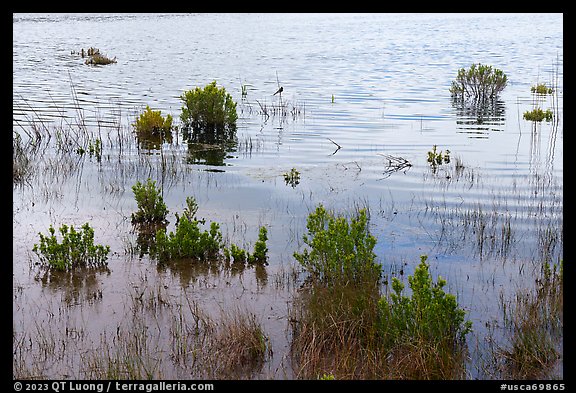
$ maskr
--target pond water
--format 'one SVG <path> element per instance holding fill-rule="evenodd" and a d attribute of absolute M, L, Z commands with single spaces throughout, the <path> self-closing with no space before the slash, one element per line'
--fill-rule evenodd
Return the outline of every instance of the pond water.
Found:
<path fill-rule="evenodd" d="M 505 342 L 501 334 L 486 327 L 502 320 L 501 298 L 510 299 L 519 288 L 531 288 L 544 260 L 556 264 L 563 258 L 563 16 L 559 14 L 13 14 L 13 131 L 24 137 L 35 129 L 53 130 L 49 144 L 55 144 L 57 131 L 83 133 L 102 137 L 102 159 L 78 154 L 62 156 L 49 149 L 36 157 L 33 177 L 13 186 L 13 325 L 16 337 L 25 338 L 49 331 L 56 359 L 42 359 L 41 350 L 20 351 L 28 366 L 22 373 L 55 378 L 87 376 L 76 360 L 101 349 L 134 309 L 134 298 L 160 299 L 159 290 L 176 306 L 185 295 L 213 314 L 241 305 L 252 311 L 262 323 L 274 353 L 251 378 L 294 378 L 289 361 L 289 308 L 301 277 L 287 285 L 296 264 L 292 253 L 302 249 L 307 215 L 319 204 L 348 215 L 365 206 L 369 211 L 371 232 L 379 239 L 375 250 L 386 276 L 410 275 L 424 253 L 429 256 L 432 275 L 447 278 L 447 290 L 455 294 L 473 323 L 469 378 L 488 378 L 481 365 L 488 333 Z M 169 211 L 169 230 L 174 229 L 174 213 L 183 211 L 187 195 L 197 198 L 200 216 L 220 223 L 226 240 L 240 244 L 254 244 L 260 225 L 268 228 L 269 265 L 263 271 L 250 268 L 237 273 L 196 271 L 188 265 L 162 268 L 147 255 L 133 255 L 138 236 L 129 219 L 136 206 L 131 186 L 150 177 L 159 183 Z M 236 135 L 224 148 L 190 150 L 178 140 L 154 149 L 140 148 L 131 136 L 131 124 L 147 105 L 179 120 L 182 93 L 215 80 L 233 96 L 239 112 Z M 97 243 L 110 245 L 109 271 L 79 278 L 43 279 L 31 248 L 50 225 L 79 225 L 90 222 Z M 497 102 L 483 110 L 452 101 L 449 88 L 459 69 L 475 63 L 489 64 L 506 72 L 509 83 Z M 554 108 L 557 121 L 534 124 L 521 117 L 536 104 L 530 86 L 543 82 L 556 87 L 556 93 L 539 99 L 543 108 Z M 161 349 L 174 314 L 148 316 L 157 328 L 147 333 Z M 94 46 L 118 62 L 104 66 L 87 66 L 78 51 Z M 450 151 L 451 163 L 434 168 L 426 160 L 433 146 Z M 183 367 L 169 368 L 166 360 L 155 376 L 170 378 L 194 377 Z M 301 174 L 298 185 L 286 184 L 283 174 L 294 168 Z M 63 347 L 55 332 L 66 331 L 68 350 Z M 395 167 L 390 158 L 406 160 L 409 166 Z M 281 84 L 282 95 L 273 95 Z"/>

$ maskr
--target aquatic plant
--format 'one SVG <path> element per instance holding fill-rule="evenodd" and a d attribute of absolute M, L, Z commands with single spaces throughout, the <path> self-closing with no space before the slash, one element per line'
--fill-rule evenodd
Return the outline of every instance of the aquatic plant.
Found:
<path fill-rule="evenodd" d="M 100 50 L 97 48 L 91 47 L 85 52 L 83 48 L 82 48 L 80 53 L 82 58 L 88 56 L 88 59 L 85 60 L 85 64 L 90 65 L 105 65 L 115 63 L 117 62 L 115 57 L 112 59 L 100 53 Z"/>
<path fill-rule="evenodd" d="M 260 227 L 258 239 L 254 245 L 253 253 L 251 253 L 240 247 L 235 244 L 231 244 L 230 248 L 224 248 L 223 250 L 226 260 L 233 260 L 234 263 L 245 263 L 247 262 L 251 264 L 256 263 L 266 263 L 268 250 L 266 242 L 268 240 L 266 227 Z"/>
<path fill-rule="evenodd" d="M 432 169 L 433 173 L 436 173 L 438 166 L 450 163 L 450 150 L 446 149 L 445 153 L 442 150 L 438 151 L 437 149 L 437 145 L 433 145 L 432 150 L 427 152 L 427 161 L 430 165 Z"/>
<path fill-rule="evenodd" d="M 527 111 L 523 114 L 523 118 L 526 120 L 536 122 L 540 122 L 544 120 L 544 119 L 548 122 L 552 120 L 554 116 L 553 112 L 549 109 L 548 108 L 545 112 L 540 108 L 536 108 L 531 111 Z"/>
<path fill-rule="evenodd" d="M 299 184 L 300 180 L 300 172 L 298 171 L 294 168 L 292 168 L 289 172 L 285 172 L 283 175 L 286 185 L 291 185 L 293 189 L 294 188 Z"/>
<path fill-rule="evenodd" d="M 443 288 L 446 284 L 445 280 L 439 276 L 435 284 L 430 274 L 426 255 L 422 255 L 420 264 L 415 268 L 414 274 L 407 278 L 412 292 L 410 297 L 403 294 L 404 285 L 396 276 L 392 280 L 392 286 L 393 292 L 389 296 L 382 296 L 378 303 L 379 315 L 378 332 L 384 346 L 391 350 L 393 361 L 406 357 L 420 360 L 415 368 L 410 371 L 419 377 L 428 379 L 433 378 L 446 378 L 446 364 L 459 364 L 466 335 L 471 331 L 472 325 L 471 321 L 465 321 L 465 311 L 459 307 L 455 296 L 444 292 Z M 454 367 L 448 367 L 449 371 Z"/>
<path fill-rule="evenodd" d="M 161 189 L 156 188 L 156 182 L 148 178 L 146 183 L 137 182 L 132 188 L 138 207 L 138 212 L 132 213 L 131 218 L 133 223 L 159 223 L 164 222 L 168 212 L 168 210 L 163 200 Z"/>
<path fill-rule="evenodd" d="M 479 64 L 472 64 L 468 70 L 462 68 L 459 70 L 455 81 L 451 83 L 450 91 L 453 97 L 472 98 L 478 101 L 483 101 L 494 98 L 501 93 L 507 84 L 507 76 L 502 70 L 494 68 L 492 66 Z"/>
<path fill-rule="evenodd" d="M 216 80 L 207 85 L 202 89 L 197 87 L 193 90 L 186 91 L 179 97 L 184 103 L 180 117 L 185 127 L 192 127 L 193 129 L 212 130 L 222 128 L 235 128 L 238 116 L 236 110 L 236 104 L 233 100 L 231 95 L 227 93 L 224 87 L 220 88 L 216 87 Z"/>
<path fill-rule="evenodd" d="M 139 135 L 160 136 L 170 133 L 172 126 L 173 117 L 169 114 L 164 118 L 161 114 L 161 110 L 153 111 L 147 104 L 145 111 L 140 114 L 133 126 Z"/>
<path fill-rule="evenodd" d="M 34 244 L 33 249 L 43 263 L 56 270 L 63 271 L 68 271 L 82 267 L 101 267 L 107 265 L 107 256 L 110 251 L 110 246 L 94 245 L 94 231 L 87 222 L 81 226 L 81 231 L 77 231 L 74 227 L 64 224 L 58 229 L 62 237 L 62 241 L 60 244 L 55 234 L 55 228 L 50 224 L 48 236 L 39 233 L 40 241 L 38 244 Z"/>
<path fill-rule="evenodd" d="M 534 93 L 541 95 L 553 94 L 554 93 L 554 89 L 550 87 L 547 87 L 545 83 L 539 83 L 536 85 L 531 87 L 531 92 Z"/>
<path fill-rule="evenodd" d="M 202 231 L 200 226 L 203 222 L 194 218 L 190 220 L 186 215 L 179 218 L 175 232 L 167 233 L 166 229 L 162 228 L 156 231 L 156 242 L 151 248 L 151 255 L 156 258 L 161 262 L 165 262 L 173 259 L 188 258 L 205 261 L 217 258 L 223 245 L 219 224 L 215 222 L 211 222 L 209 230 Z"/>
<path fill-rule="evenodd" d="M 361 209 L 356 217 L 352 217 L 349 223 L 344 216 L 337 216 L 326 210 L 321 203 L 308 217 L 307 222 L 308 233 L 303 236 L 303 240 L 311 249 L 304 249 L 303 253 L 294 252 L 294 257 L 313 277 L 328 284 L 332 284 L 339 281 L 361 281 L 365 276 L 379 280 L 381 266 L 375 261 L 376 256 L 373 250 L 376 243 L 376 238 L 370 234 L 368 227 L 368 221 L 366 209 Z"/>
<path fill-rule="evenodd" d="M 510 377 L 514 379 L 539 379 L 547 377 L 552 370 L 556 361 L 561 357 L 561 344 L 563 324 L 563 261 L 551 266 L 548 262 L 544 262 L 540 274 L 536 280 L 536 285 L 534 289 L 529 291 L 518 291 L 510 302 L 501 301 L 504 314 L 504 324 L 510 339 L 510 347 L 500 349 L 499 353 L 503 360 L 503 369 L 506 378 Z"/>

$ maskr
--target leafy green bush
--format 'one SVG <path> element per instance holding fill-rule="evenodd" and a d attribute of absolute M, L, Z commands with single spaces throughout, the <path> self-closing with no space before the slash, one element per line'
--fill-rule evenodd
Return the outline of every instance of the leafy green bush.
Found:
<path fill-rule="evenodd" d="M 530 121 L 539 122 L 543 121 L 544 119 L 548 122 L 552 120 L 554 115 L 552 111 L 548 108 L 545 112 L 540 108 L 536 108 L 531 111 L 528 111 L 523 114 L 523 118 L 526 120 Z"/>
<path fill-rule="evenodd" d="M 146 183 L 142 184 L 139 180 L 132 188 L 139 210 L 131 215 L 132 221 L 134 223 L 160 223 L 164 221 L 168 213 L 168 210 L 164 202 L 161 194 L 161 190 L 156 188 L 156 182 L 148 178 Z"/>
<path fill-rule="evenodd" d="M 379 279 L 381 268 L 375 261 L 376 255 L 372 252 L 377 240 L 369 233 L 367 216 L 365 209 L 360 210 L 357 217 L 353 217 L 349 223 L 345 217 L 335 217 L 333 213 L 329 212 L 320 204 L 314 212 L 310 214 L 307 220 L 308 234 L 303 236 L 304 241 L 311 249 L 306 249 L 301 253 L 294 252 L 294 256 L 299 263 L 316 278 L 328 284 L 332 284 L 338 281 L 362 282 L 369 277 Z"/>
<path fill-rule="evenodd" d="M 81 267 L 101 267 L 107 265 L 106 259 L 110 251 L 110 246 L 94 245 L 94 231 L 87 222 L 81 227 L 81 231 L 76 231 L 74 227 L 63 224 L 58 230 L 62 236 L 62 243 L 59 243 L 55 233 L 54 227 L 50 224 L 49 231 L 49 235 L 44 235 L 39 232 L 40 240 L 39 244 L 34 244 L 33 250 L 38 256 L 43 263 L 56 270 L 67 271 Z"/>
<path fill-rule="evenodd" d="M 461 68 L 458 72 L 456 80 L 452 82 L 450 90 L 453 97 L 459 97 L 466 98 L 471 97 L 477 100 L 482 101 L 494 98 L 503 91 L 507 84 L 507 76 L 501 69 L 493 69 L 491 66 L 479 64 L 472 64 L 468 70 Z"/>
<path fill-rule="evenodd" d="M 253 254 L 241 248 L 235 244 L 231 244 L 230 248 L 225 248 L 224 251 L 225 258 L 228 260 L 232 259 L 236 263 L 265 263 L 267 259 L 267 251 L 268 251 L 266 242 L 268 240 L 266 227 L 260 227 L 258 239 L 255 244 Z"/>
<path fill-rule="evenodd" d="M 152 247 L 151 254 L 162 262 L 174 259 L 186 258 L 190 258 L 204 261 L 217 258 L 219 252 L 222 246 L 222 235 L 219 228 L 219 224 L 212 222 L 208 231 L 202 231 L 199 226 L 201 222 L 195 219 L 190 220 L 184 215 L 178 221 L 175 232 L 171 232 L 167 234 L 166 229 L 159 229 L 156 233 L 156 244 Z"/>
<path fill-rule="evenodd" d="M 545 83 L 540 83 L 535 86 L 532 86 L 531 88 L 531 92 L 534 93 L 542 95 L 552 94 L 554 91 L 554 89 L 552 88 L 547 87 Z"/>
<path fill-rule="evenodd" d="M 222 128 L 235 128 L 237 117 L 236 104 L 232 99 L 231 95 L 226 92 L 225 88 L 217 88 L 215 80 L 202 89 L 197 87 L 193 90 L 187 91 L 180 97 L 184 104 L 180 118 L 186 127 L 191 127 L 194 129 L 199 129 L 210 130 Z"/>
<path fill-rule="evenodd" d="M 379 331 L 387 344 L 393 346 L 413 342 L 421 342 L 432 343 L 434 347 L 452 350 L 471 330 L 471 321 L 464 321 L 465 311 L 459 308 L 455 296 L 451 294 L 447 294 L 443 291 L 446 281 L 440 277 L 435 284 L 429 272 L 429 266 L 426 262 L 428 256 L 422 255 L 420 264 L 416 268 L 413 276 L 408 277 L 409 284 L 412 291 L 412 297 L 403 296 L 404 284 L 394 277 L 392 281 L 392 292 L 389 299 L 383 295 L 378 303 L 380 316 Z"/>
<path fill-rule="evenodd" d="M 145 110 L 137 119 L 133 126 L 138 134 L 151 135 L 164 135 L 170 133 L 172 126 L 173 117 L 169 114 L 164 118 L 161 114 L 161 110 L 154 111 L 147 105 Z"/>

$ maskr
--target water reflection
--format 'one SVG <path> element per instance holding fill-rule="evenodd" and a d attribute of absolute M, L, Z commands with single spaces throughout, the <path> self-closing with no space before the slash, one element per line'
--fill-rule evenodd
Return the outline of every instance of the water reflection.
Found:
<path fill-rule="evenodd" d="M 505 105 L 503 101 L 498 99 L 478 100 L 470 100 L 459 97 L 452 97 L 452 106 L 456 111 L 457 119 L 456 123 L 459 130 L 464 130 L 460 133 L 467 133 L 472 138 L 487 138 L 490 131 L 503 131 L 505 126 Z"/>
<path fill-rule="evenodd" d="M 81 304 L 85 302 L 91 303 L 102 299 L 102 289 L 100 286 L 101 280 L 98 278 L 102 275 L 109 276 L 111 272 L 107 266 L 96 268 L 78 269 L 70 272 L 66 272 L 48 269 L 44 269 L 35 276 L 36 280 L 41 282 L 43 288 L 47 288 L 55 292 L 63 291 L 63 299 L 67 305 Z"/>
<path fill-rule="evenodd" d="M 186 162 L 190 164 L 198 164 L 218 166 L 225 166 L 224 160 L 230 157 L 229 153 L 236 151 L 238 143 L 235 127 L 227 127 L 199 128 L 196 127 L 192 128 L 183 128 L 183 140 L 187 143 L 188 149 Z"/>

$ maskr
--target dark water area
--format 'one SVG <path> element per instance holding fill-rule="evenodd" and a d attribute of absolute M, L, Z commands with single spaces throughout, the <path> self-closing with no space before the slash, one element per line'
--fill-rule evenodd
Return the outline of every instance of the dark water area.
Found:
<path fill-rule="evenodd" d="M 531 288 L 544 262 L 556 264 L 563 258 L 563 20 L 562 14 L 13 14 L 13 135 L 25 136 L 37 127 L 64 131 L 81 127 L 102 138 L 102 158 L 74 155 L 64 159 L 50 149 L 38 156 L 33 177 L 13 187 L 13 329 L 17 338 L 32 336 L 50 325 L 56 331 L 77 331 L 66 350 L 55 350 L 57 361 L 39 360 L 41 350 L 27 352 L 28 373 L 60 379 L 84 375 L 75 355 L 101 350 L 101 344 L 126 322 L 138 298 L 160 299 L 159 290 L 169 303 L 182 305 L 185 296 L 213 314 L 241 306 L 254 312 L 269 337 L 275 354 L 250 378 L 294 378 L 289 361 L 289 310 L 295 289 L 303 278 L 290 278 L 297 265 L 292 253 L 302 249 L 307 216 L 319 204 L 348 215 L 363 207 L 369 210 L 371 232 L 377 239 L 376 254 L 386 276 L 411 275 L 422 254 L 428 255 L 433 276 L 442 275 L 473 323 L 473 333 L 467 338 L 473 350 L 468 370 L 470 378 L 489 379 L 481 364 L 488 333 L 505 343 L 501 332 L 489 329 L 502 321 L 501 298 L 510 299 L 519 288 Z M 160 266 L 148 256 L 132 255 L 138 237 L 129 219 L 136 206 L 131 186 L 150 177 L 159 183 L 169 211 L 169 231 L 175 228 L 174 212 L 182 212 L 187 195 L 196 197 L 200 216 L 220 223 L 227 242 L 254 245 L 260 225 L 268 228 L 269 264 L 265 268 L 231 272 L 192 269 L 189 265 Z M 201 139 L 191 148 L 176 134 L 172 143 L 142 147 L 131 136 L 131 125 L 146 106 L 172 116 L 179 126 L 183 92 L 215 80 L 233 96 L 239 115 L 236 133 L 217 149 Z M 44 277 L 31 250 L 40 233 L 65 223 L 80 227 L 86 221 L 94 228 L 96 242 L 112 246 L 107 271 L 74 278 Z M 483 108 L 453 101 L 449 89 L 459 69 L 477 62 L 504 70 L 509 82 L 498 100 Z M 161 326 L 173 326 L 172 311 L 147 317 L 157 333 L 149 333 L 159 348 L 171 347 Z M 94 46 L 118 62 L 104 66 L 88 66 L 77 52 Z M 555 109 L 556 121 L 532 123 L 521 116 L 536 104 Z M 451 163 L 434 169 L 426 159 L 433 146 L 450 151 Z M 159 368 L 165 378 L 190 378 L 188 373 L 166 361 Z M 538 98 L 529 89 L 540 82 L 556 87 L 556 94 Z M 301 179 L 295 187 L 286 183 L 282 174 L 297 168 Z M 411 165 L 400 168 L 391 165 L 390 157 L 401 157 Z M 282 85 L 283 95 L 272 95 Z M 512 238 L 504 238 L 508 227 Z"/>

